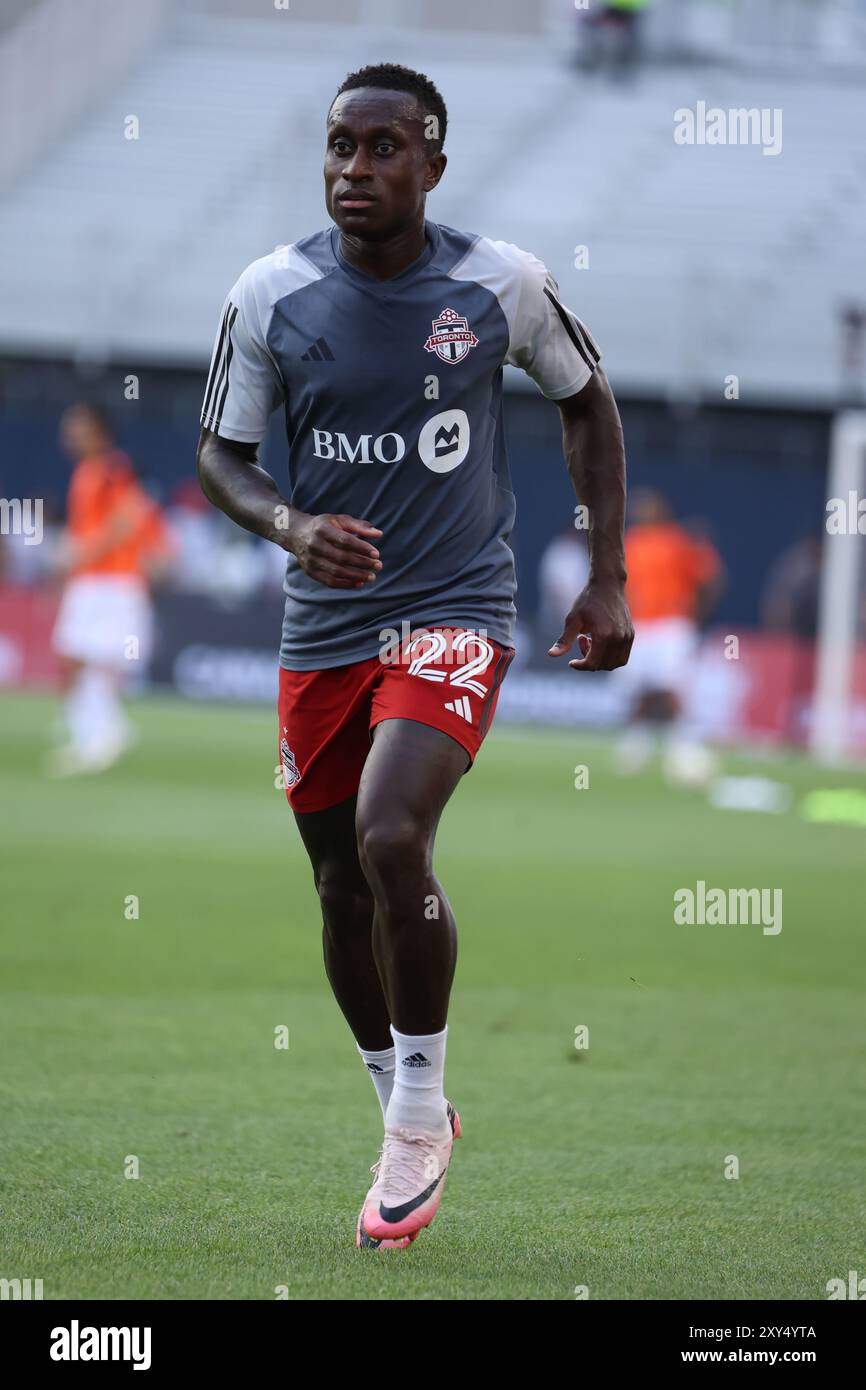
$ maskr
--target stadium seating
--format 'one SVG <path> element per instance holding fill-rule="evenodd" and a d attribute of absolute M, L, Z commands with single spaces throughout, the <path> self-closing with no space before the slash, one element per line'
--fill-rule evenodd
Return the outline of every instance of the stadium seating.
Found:
<path fill-rule="evenodd" d="M 170 23 L 126 79 L 17 180 L 0 203 L 0 349 L 194 364 L 207 356 L 224 294 L 248 261 L 327 223 L 320 178 L 324 112 L 336 86 L 348 69 L 383 57 L 425 67 L 449 102 L 448 172 L 427 206 L 436 220 L 520 244 L 546 260 L 567 301 L 592 328 L 619 389 L 650 393 L 693 390 L 721 400 L 725 377 L 738 375 L 742 397 L 830 401 L 839 387 L 838 310 L 860 283 L 864 237 L 864 186 L 857 84 L 820 76 L 745 72 L 719 66 L 649 67 L 631 87 L 576 72 L 546 37 L 425 34 L 422 45 L 411 34 L 182 14 Z M 681 147 L 673 141 L 674 111 L 703 99 L 710 107 L 770 106 L 783 110 L 783 149 L 775 158 L 758 147 Z M 137 141 L 124 138 L 124 120 L 134 114 L 141 124 Z M 578 244 L 589 247 L 589 269 L 572 264 Z"/>

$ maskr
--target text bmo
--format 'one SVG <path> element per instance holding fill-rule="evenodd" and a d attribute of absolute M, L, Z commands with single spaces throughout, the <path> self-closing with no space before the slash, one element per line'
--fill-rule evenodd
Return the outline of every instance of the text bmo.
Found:
<path fill-rule="evenodd" d="M 405 455 L 405 442 L 398 433 L 387 433 L 375 437 L 369 434 L 362 434 L 353 446 L 346 434 L 313 428 L 314 454 L 317 458 L 349 463 L 369 464 L 375 462 L 386 464 L 400 461 Z"/>
<path fill-rule="evenodd" d="M 470 451 L 471 432 L 469 419 L 465 411 L 453 408 L 438 413 L 427 419 L 420 429 L 416 445 L 418 457 L 429 470 L 438 474 L 450 473 L 466 460 Z M 345 433 L 312 428 L 314 456 L 320 459 L 351 464 L 392 464 L 404 459 L 406 452 L 406 442 L 399 433 L 390 432 L 379 435 L 363 434 L 353 443 Z"/>

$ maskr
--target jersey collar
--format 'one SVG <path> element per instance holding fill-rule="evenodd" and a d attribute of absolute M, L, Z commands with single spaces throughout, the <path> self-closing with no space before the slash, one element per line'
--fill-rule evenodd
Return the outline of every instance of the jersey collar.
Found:
<path fill-rule="evenodd" d="M 440 236 L 437 225 L 426 219 L 424 224 L 426 243 L 424 251 L 397 275 L 384 280 L 379 280 L 349 263 L 343 255 L 340 246 L 340 230 L 335 224 L 330 230 L 330 240 L 332 252 L 338 265 L 348 277 L 369 290 L 386 293 L 393 287 L 401 287 L 427 266 L 436 254 L 439 246 Z"/>

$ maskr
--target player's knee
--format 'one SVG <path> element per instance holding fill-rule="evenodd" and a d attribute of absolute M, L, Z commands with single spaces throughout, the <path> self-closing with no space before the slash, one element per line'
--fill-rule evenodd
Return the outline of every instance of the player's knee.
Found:
<path fill-rule="evenodd" d="M 369 889 L 354 880 L 348 880 L 338 873 L 326 874 L 319 876 L 317 887 L 325 930 L 335 939 L 363 930 L 369 930 L 372 920 L 373 902 Z"/>
<path fill-rule="evenodd" d="M 398 883 L 405 880 L 407 874 L 423 871 L 428 855 L 428 845 L 426 833 L 414 821 L 382 818 L 358 826 L 358 847 L 361 863 L 366 875 L 373 882 Z"/>

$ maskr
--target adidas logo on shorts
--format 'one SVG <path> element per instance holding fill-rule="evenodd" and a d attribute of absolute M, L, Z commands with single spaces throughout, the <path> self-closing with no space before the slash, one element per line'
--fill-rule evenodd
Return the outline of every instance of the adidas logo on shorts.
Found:
<path fill-rule="evenodd" d="M 472 712 L 470 703 L 467 696 L 462 696 L 454 701 L 446 701 L 444 707 L 448 710 L 455 713 L 468 722 L 472 722 Z"/>

